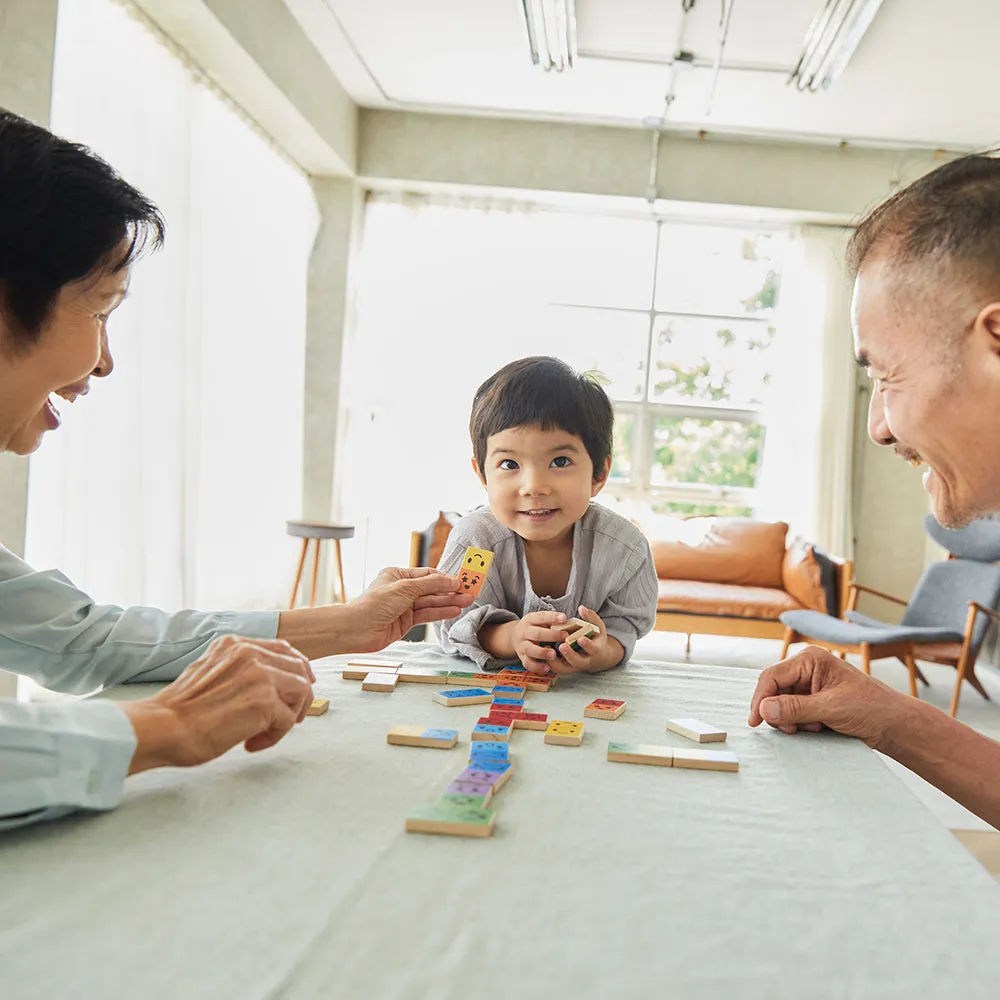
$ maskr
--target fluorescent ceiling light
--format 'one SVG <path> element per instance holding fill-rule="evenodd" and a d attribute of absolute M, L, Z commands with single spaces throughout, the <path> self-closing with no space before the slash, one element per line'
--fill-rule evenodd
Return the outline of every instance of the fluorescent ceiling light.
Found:
<path fill-rule="evenodd" d="M 574 66 L 577 56 L 575 0 L 521 0 L 521 7 L 528 38 L 532 62 L 548 71 L 562 72 Z"/>
<path fill-rule="evenodd" d="M 806 36 L 802 53 L 789 79 L 801 91 L 816 91 L 828 88 L 840 76 L 882 5 L 883 0 L 825 0 Z"/>

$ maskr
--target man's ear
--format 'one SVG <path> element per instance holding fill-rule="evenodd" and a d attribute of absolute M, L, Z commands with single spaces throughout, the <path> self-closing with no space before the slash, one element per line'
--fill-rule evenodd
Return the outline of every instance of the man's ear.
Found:
<path fill-rule="evenodd" d="M 1000 355 L 1000 302 L 993 302 L 981 309 L 974 323 L 974 329 L 979 328 L 987 335 L 989 347 L 993 354 Z"/>
<path fill-rule="evenodd" d="M 479 466 L 475 457 L 473 456 L 471 460 L 472 469 L 485 489 L 487 486 L 486 479 Z"/>
<path fill-rule="evenodd" d="M 609 454 L 606 458 L 600 470 L 595 470 L 595 475 L 592 483 L 591 498 L 596 497 L 606 485 L 610 472 L 612 459 Z"/>

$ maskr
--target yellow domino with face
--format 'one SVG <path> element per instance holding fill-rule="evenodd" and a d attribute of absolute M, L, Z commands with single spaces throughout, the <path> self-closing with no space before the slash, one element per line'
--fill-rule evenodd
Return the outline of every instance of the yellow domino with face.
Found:
<path fill-rule="evenodd" d="M 584 723 L 565 720 L 552 720 L 545 731 L 544 740 L 545 744 L 572 746 L 578 746 L 582 744 L 584 731 Z"/>
<path fill-rule="evenodd" d="M 492 551 L 479 549 L 469 546 L 466 551 L 458 575 L 461 585 L 461 592 L 475 597 L 479 595 L 495 555 Z"/>

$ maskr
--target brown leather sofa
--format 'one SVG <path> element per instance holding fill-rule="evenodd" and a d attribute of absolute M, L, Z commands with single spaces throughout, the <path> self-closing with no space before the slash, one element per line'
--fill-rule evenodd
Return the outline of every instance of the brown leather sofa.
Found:
<path fill-rule="evenodd" d="M 813 609 L 840 617 L 847 604 L 854 564 L 838 557 L 828 556 L 799 539 L 788 540 L 788 524 L 755 521 L 747 518 L 710 518 L 671 519 L 668 539 L 655 537 L 658 529 L 635 522 L 648 536 L 660 583 L 656 629 L 687 634 L 689 651 L 691 635 L 700 634 L 783 639 L 786 630 L 778 618 L 783 611 Z M 451 528 L 461 515 L 442 511 L 437 521 L 424 531 L 411 534 L 410 566 L 437 566 Z"/>
<path fill-rule="evenodd" d="M 782 639 L 785 630 L 778 617 L 787 610 L 812 609 L 840 616 L 846 604 L 853 568 L 849 561 L 824 554 L 800 539 L 789 540 L 787 523 L 760 522 L 744 518 L 694 518 L 678 522 L 669 539 L 649 537 L 660 584 L 656 630 L 685 633 L 688 637 L 688 650 L 692 634 L 703 634 Z"/>

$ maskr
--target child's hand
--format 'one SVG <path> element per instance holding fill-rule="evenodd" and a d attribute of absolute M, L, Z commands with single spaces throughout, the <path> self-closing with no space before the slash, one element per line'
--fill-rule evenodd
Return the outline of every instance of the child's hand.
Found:
<path fill-rule="evenodd" d="M 564 674 L 580 672 L 598 672 L 617 665 L 624 654 L 622 646 L 616 639 L 609 637 L 602 619 L 594 612 L 581 605 L 578 612 L 580 618 L 598 627 L 601 632 L 592 638 L 581 638 L 576 643 L 580 651 L 575 650 L 565 641 L 559 647 L 560 659 L 549 665 L 555 673 Z"/>
<path fill-rule="evenodd" d="M 550 626 L 564 623 L 567 619 L 564 614 L 544 611 L 530 613 L 514 624 L 511 635 L 514 651 L 526 669 L 536 673 L 547 673 L 557 658 L 555 647 L 541 646 L 541 642 L 559 643 L 565 636 L 564 632 L 552 630 Z"/>

